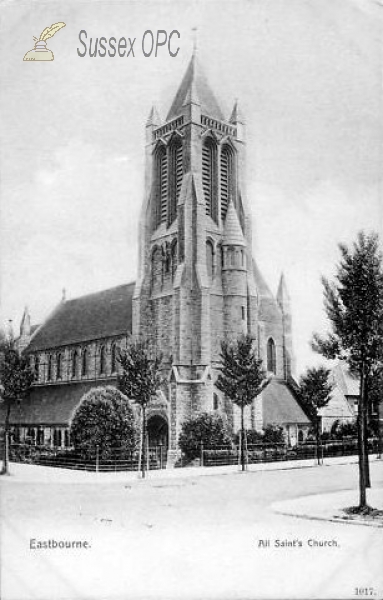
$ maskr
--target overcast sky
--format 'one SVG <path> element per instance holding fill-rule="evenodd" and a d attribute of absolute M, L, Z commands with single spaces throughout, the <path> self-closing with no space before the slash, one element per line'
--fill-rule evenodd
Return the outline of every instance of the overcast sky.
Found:
<path fill-rule="evenodd" d="M 319 360 L 308 347 L 312 332 L 326 329 L 320 275 L 331 276 L 339 256 L 337 243 L 353 241 L 359 229 L 382 231 L 382 122 L 381 7 L 374 0 L 256 0 L 252 2 L 53 2 L 2 2 L 1 65 L 1 318 L 18 322 L 27 303 L 34 323 L 42 321 L 60 300 L 63 287 L 70 298 L 136 279 L 138 217 L 143 194 L 144 168 L 144 125 L 153 103 L 164 118 L 190 59 L 193 42 L 192 27 L 198 27 L 198 56 L 225 115 L 229 116 L 234 100 L 238 98 L 247 122 L 248 156 L 248 193 L 254 224 L 254 255 L 274 292 L 282 269 L 285 273 L 293 303 L 294 345 L 300 371 Z M 80 58 L 77 54 L 79 32 L 85 28 L 89 37 L 136 37 L 134 58 Z M 142 56 L 141 39 L 147 29 L 178 30 L 180 51 L 174 59 L 161 47 L 157 58 Z M 53 62 L 24 63 L 22 59 L 45 27 L 59 21 L 67 23 L 47 44 L 56 57 Z"/>

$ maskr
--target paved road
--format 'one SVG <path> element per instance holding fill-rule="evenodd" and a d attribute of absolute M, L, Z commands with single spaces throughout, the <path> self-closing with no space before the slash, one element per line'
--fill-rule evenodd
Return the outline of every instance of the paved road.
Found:
<path fill-rule="evenodd" d="M 50 600 L 57 598 L 143 599 L 198 598 L 248 599 L 269 598 L 358 598 L 355 588 L 373 588 L 374 598 L 383 598 L 383 579 L 381 566 L 383 553 L 382 531 L 378 529 L 304 520 L 274 514 L 270 507 L 273 502 L 302 496 L 351 489 L 357 485 L 357 465 L 343 465 L 288 471 L 274 471 L 178 479 L 109 483 L 62 483 L 50 484 L 7 481 L 2 485 L 1 507 L 2 517 L 2 598 Z M 39 541 L 62 540 L 87 541 L 89 548 L 63 549 L 37 549 Z M 374 463 L 372 467 L 373 485 L 383 486 L 383 463 Z"/>

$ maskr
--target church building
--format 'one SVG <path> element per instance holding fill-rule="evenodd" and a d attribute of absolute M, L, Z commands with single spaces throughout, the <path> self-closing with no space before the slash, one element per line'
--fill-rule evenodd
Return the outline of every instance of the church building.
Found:
<path fill-rule="evenodd" d="M 96 386 L 116 383 L 119 366 L 117 356 L 119 347 L 126 347 L 131 336 L 148 340 L 154 350 L 163 354 L 163 367 L 166 384 L 148 409 L 149 442 L 167 444 L 169 464 L 175 461 L 178 450 L 177 442 L 183 421 L 202 411 L 221 413 L 233 431 L 239 429 L 239 411 L 215 386 L 219 364 L 220 345 L 223 340 L 234 340 L 244 333 L 252 334 L 265 369 L 274 375 L 273 380 L 246 411 L 246 426 L 260 429 L 267 424 L 282 425 L 289 443 L 294 444 L 306 436 L 310 423 L 300 407 L 290 382 L 294 369 L 290 300 L 283 274 L 274 298 L 252 255 L 252 231 L 250 205 L 246 190 L 246 123 L 237 101 L 230 115 L 225 116 L 194 54 L 165 119 L 153 107 L 146 124 L 146 145 L 145 190 L 139 225 L 139 261 L 137 282 L 70 300 L 63 299 L 43 324 L 33 330 L 27 310 L 21 325 L 20 348 L 30 355 L 36 378 L 30 398 L 13 411 L 11 423 L 19 428 L 22 437 L 31 433 L 41 441 L 62 445 L 69 444 L 68 429 L 72 417 L 85 392 Z"/>

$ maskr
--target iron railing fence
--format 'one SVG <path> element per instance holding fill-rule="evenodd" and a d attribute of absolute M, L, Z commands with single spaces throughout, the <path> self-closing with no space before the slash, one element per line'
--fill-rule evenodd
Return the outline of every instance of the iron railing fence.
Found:
<path fill-rule="evenodd" d="M 9 450 L 9 459 L 13 462 L 26 463 L 52 467 L 89 471 L 109 472 L 126 471 L 137 471 L 141 469 L 140 454 L 138 449 L 132 450 L 121 448 L 112 447 L 102 450 L 96 446 L 90 450 L 87 454 L 81 453 L 72 448 L 71 449 L 53 448 L 48 446 L 16 443 L 11 443 Z M 163 446 L 148 447 L 146 455 L 146 468 L 150 470 L 166 468 L 167 449 Z"/>
<path fill-rule="evenodd" d="M 9 446 L 9 460 L 13 462 L 26 463 L 52 467 L 89 471 L 110 472 L 141 470 L 140 453 L 138 449 L 134 449 L 110 447 L 106 450 L 94 446 L 86 455 L 81 453 L 73 448 L 58 448 L 42 445 L 19 443 L 12 442 Z M 258 443 L 245 446 L 245 463 L 250 464 L 292 460 L 318 459 L 318 448 L 316 442 L 304 442 L 292 447 L 284 443 L 266 444 Z M 200 445 L 199 457 L 192 463 L 207 467 L 212 466 L 239 465 L 241 461 L 241 446 L 223 447 L 209 447 Z M 342 440 L 329 440 L 321 443 L 319 447 L 319 460 L 328 457 L 358 455 L 358 441 L 354 438 L 346 438 Z M 167 468 L 167 446 L 160 446 L 149 447 L 146 453 L 146 468 L 149 470 Z M 369 438 L 368 445 L 370 454 L 378 453 L 378 438 Z M 190 461 L 183 455 L 175 466 L 183 467 L 190 465 Z"/>
<path fill-rule="evenodd" d="M 346 438 L 341 440 L 331 440 L 323 442 L 319 446 L 314 442 L 304 442 L 292 447 L 284 443 L 266 444 L 259 443 L 255 444 L 247 445 L 244 451 L 246 464 L 254 464 L 260 462 L 270 462 L 292 460 L 317 459 L 319 451 L 319 459 L 329 457 L 358 455 L 358 442 L 356 438 Z M 200 459 L 200 464 L 207 467 L 212 466 L 231 465 L 240 464 L 241 460 L 241 449 L 239 445 L 231 448 L 223 447 L 205 447 L 201 446 Z M 368 441 L 369 454 L 378 453 L 378 438 L 370 438 Z"/>

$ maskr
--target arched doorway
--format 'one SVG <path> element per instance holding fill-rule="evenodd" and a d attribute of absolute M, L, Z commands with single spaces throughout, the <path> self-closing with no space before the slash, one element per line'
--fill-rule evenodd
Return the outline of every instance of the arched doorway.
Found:
<path fill-rule="evenodd" d="M 168 446 L 168 425 L 167 421 L 163 416 L 155 414 L 155 415 L 150 416 L 147 422 L 147 427 L 148 443 L 149 447 L 153 447 L 160 446 L 167 450 Z"/>

